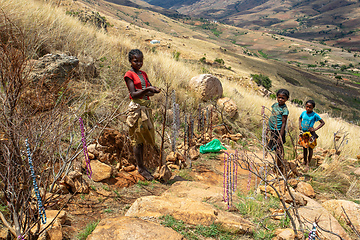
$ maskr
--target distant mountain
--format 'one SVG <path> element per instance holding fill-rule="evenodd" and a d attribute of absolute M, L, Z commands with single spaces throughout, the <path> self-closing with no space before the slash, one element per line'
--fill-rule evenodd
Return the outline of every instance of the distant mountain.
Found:
<path fill-rule="evenodd" d="M 105 0 L 105 1 L 113 3 L 119 5 L 127 6 L 136 8 L 141 9 L 147 9 L 151 11 L 160 13 L 169 17 L 178 18 L 183 17 L 182 13 L 181 15 L 177 10 L 166 8 L 168 7 L 162 7 L 161 5 L 153 4 L 151 4 L 159 7 L 145 7 L 135 3 L 135 2 L 128 0 Z"/>
<path fill-rule="evenodd" d="M 171 8 L 178 8 L 185 5 L 191 5 L 199 1 L 200 0 L 167 0 L 169 1 L 163 0 L 143 0 L 146 2 L 153 5 L 159 6 L 170 9 Z"/>
<path fill-rule="evenodd" d="M 351 50 L 360 50 L 360 10 L 360 1 L 358 0 L 285 0 L 179 0 L 146 0 L 147 3 L 167 8 L 175 9 L 181 13 L 187 15 L 197 18 L 205 18 L 244 28 L 275 33 L 311 41 L 316 40 L 331 45 L 339 47 L 345 47 Z"/>

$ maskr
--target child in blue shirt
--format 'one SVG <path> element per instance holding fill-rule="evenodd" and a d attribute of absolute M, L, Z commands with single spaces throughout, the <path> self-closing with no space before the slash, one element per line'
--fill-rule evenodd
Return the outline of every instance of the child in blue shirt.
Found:
<path fill-rule="evenodd" d="M 318 114 L 313 111 L 313 110 L 315 106 L 315 102 L 312 100 L 308 100 L 305 105 L 306 111 L 302 112 L 299 119 L 299 129 L 303 132 L 300 136 L 299 143 L 303 146 L 304 164 L 308 170 L 308 166 L 312 158 L 313 154 L 313 149 L 316 145 L 316 140 L 319 136 L 315 132 L 325 125 L 325 123 Z M 314 124 L 318 121 L 321 123 L 318 127 L 314 128 Z"/>
<path fill-rule="evenodd" d="M 285 167 L 283 145 L 285 142 L 285 131 L 287 120 L 289 113 L 288 109 L 285 103 L 289 98 L 289 91 L 285 89 L 281 89 L 276 92 L 277 99 L 277 103 L 272 104 L 272 114 L 269 120 L 270 140 L 267 147 L 271 150 L 276 149 L 276 163 L 280 170 L 285 174 Z"/>

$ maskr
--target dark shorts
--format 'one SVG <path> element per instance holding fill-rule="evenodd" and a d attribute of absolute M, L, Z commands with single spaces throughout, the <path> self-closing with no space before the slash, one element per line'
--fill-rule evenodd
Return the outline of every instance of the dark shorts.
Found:
<path fill-rule="evenodd" d="M 280 135 L 280 131 L 276 130 L 270 130 L 270 137 L 268 143 L 267 148 L 272 151 L 277 147 L 277 140 L 279 139 Z M 282 137 L 281 135 L 282 139 L 282 143 L 283 145 L 286 141 L 285 136 L 285 131 Z"/>

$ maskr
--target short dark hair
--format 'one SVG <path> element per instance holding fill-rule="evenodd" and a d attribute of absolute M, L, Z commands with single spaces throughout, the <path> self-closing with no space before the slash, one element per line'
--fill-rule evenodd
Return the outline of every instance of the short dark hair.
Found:
<path fill-rule="evenodd" d="M 309 100 L 304 104 L 307 105 L 308 103 L 312 104 L 312 105 L 315 109 L 315 101 L 313 100 Z"/>
<path fill-rule="evenodd" d="M 142 54 L 141 50 L 137 49 L 134 49 L 130 50 L 130 51 L 128 55 L 129 61 L 130 62 L 133 57 L 133 56 L 138 55 L 139 55 L 143 56 L 143 52 Z"/>
<path fill-rule="evenodd" d="M 289 100 L 289 95 L 290 95 L 288 90 L 286 89 L 279 89 L 276 94 L 277 97 L 279 94 L 284 94 Z"/>

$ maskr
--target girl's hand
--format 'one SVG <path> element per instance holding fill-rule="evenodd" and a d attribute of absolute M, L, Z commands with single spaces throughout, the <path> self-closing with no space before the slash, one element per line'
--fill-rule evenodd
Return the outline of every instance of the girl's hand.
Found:
<path fill-rule="evenodd" d="M 154 94 L 153 95 L 156 93 L 159 93 L 160 91 L 161 90 L 156 87 L 152 86 L 151 86 L 146 89 L 150 90 L 148 91 Z"/>

